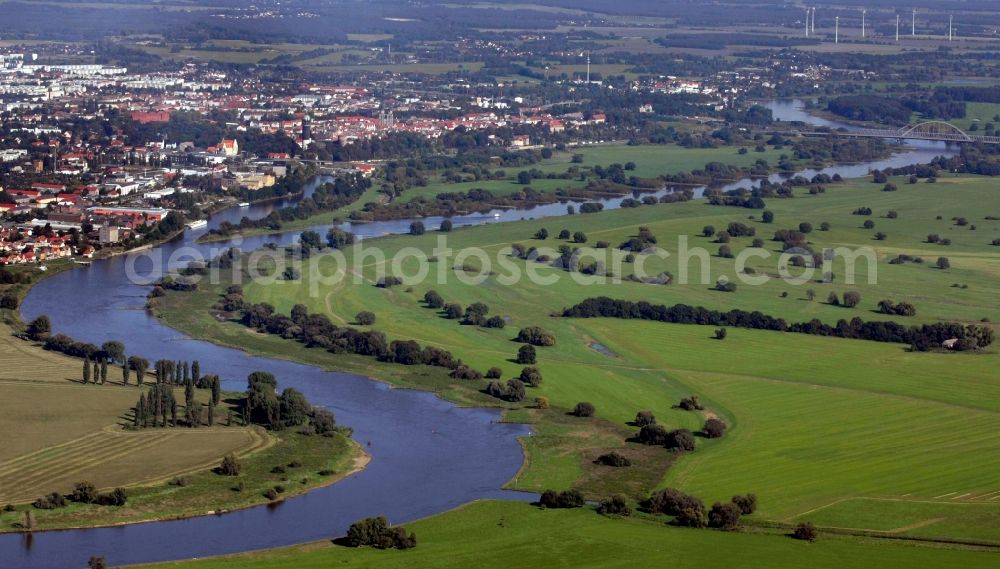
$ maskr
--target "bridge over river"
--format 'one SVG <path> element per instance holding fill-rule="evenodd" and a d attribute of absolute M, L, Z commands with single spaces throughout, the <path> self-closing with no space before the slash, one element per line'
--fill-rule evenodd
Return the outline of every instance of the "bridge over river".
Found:
<path fill-rule="evenodd" d="M 808 136 L 832 136 L 862 138 L 878 138 L 902 140 L 919 140 L 966 143 L 1000 144 L 1000 136 L 994 136 L 970 134 L 956 126 L 944 121 L 927 121 L 894 129 L 890 128 L 867 128 L 847 129 L 802 133 Z"/>

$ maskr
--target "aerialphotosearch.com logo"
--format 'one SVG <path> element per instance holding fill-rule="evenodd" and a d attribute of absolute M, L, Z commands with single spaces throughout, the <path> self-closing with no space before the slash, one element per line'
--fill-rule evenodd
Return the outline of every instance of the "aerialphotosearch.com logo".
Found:
<path fill-rule="evenodd" d="M 501 286 L 515 286 L 524 281 L 543 286 L 552 286 L 567 278 L 582 286 L 635 282 L 666 285 L 699 285 L 733 291 L 734 285 L 761 286 L 775 279 L 796 287 L 812 282 L 834 282 L 853 286 L 861 274 L 869 284 L 877 284 L 877 255 L 871 247 L 850 248 L 840 247 L 817 251 L 792 246 L 782 251 L 761 247 L 747 247 L 725 259 L 701 246 L 691 246 L 687 235 L 679 235 L 673 251 L 658 245 L 638 251 L 580 246 L 568 243 L 527 247 L 520 244 L 496 248 L 465 247 L 452 250 L 445 235 L 439 235 L 431 251 L 412 246 L 390 250 L 360 241 L 344 247 L 304 247 L 300 245 L 264 247 L 245 254 L 232 247 L 207 249 L 186 246 L 172 251 L 165 259 L 163 249 L 132 253 L 126 259 L 126 273 L 132 284 L 151 285 L 165 282 L 182 288 L 202 282 L 218 283 L 278 285 L 293 283 L 307 285 L 310 295 L 324 294 L 347 279 L 354 284 L 397 285 L 446 284 L 454 280 L 474 287 L 491 278 Z"/>

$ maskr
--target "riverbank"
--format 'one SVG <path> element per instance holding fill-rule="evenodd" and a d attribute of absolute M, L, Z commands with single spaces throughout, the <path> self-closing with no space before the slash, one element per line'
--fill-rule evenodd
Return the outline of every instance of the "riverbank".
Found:
<path fill-rule="evenodd" d="M 471 565 L 485 569 L 531 566 L 605 569 L 609 567 L 671 566 L 681 559 L 696 559 L 698 566 L 708 569 L 731 569 L 735 567 L 767 567 L 777 569 L 797 569 L 804 566 L 816 569 L 907 567 L 914 569 L 935 569 L 958 566 L 985 569 L 994 565 L 997 553 L 972 549 L 944 550 L 936 547 L 824 534 L 814 544 L 789 538 L 783 530 L 726 532 L 665 526 L 661 521 L 639 516 L 621 518 L 598 515 L 591 507 L 567 510 L 542 509 L 526 504 L 485 501 L 470 504 L 405 526 L 419 536 L 416 549 L 403 551 L 343 547 L 326 540 L 292 547 L 184 562 L 140 566 L 149 569 L 324 569 L 338 565 L 383 569 L 433 568 L 440 569 L 463 569 Z"/>
<path fill-rule="evenodd" d="M 378 189 L 383 183 L 377 182 L 359 199 L 345 207 L 282 223 L 281 229 L 255 228 L 241 229 L 224 234 L 209 233 L 199 238 L 198 243 L 211 243 L 264 235 L 275 235 L 346 222 L 357 224 L 415 218 L 442 217 L 448 218 L 507 209 L 521 209 L 530 217 L 533 208 L 563 204 L 577 207 L 584 202 L 647 196 L 659 193 L 665 188 L 721 187 L 743 178 L 759 180 L 775 175 L 794 174 L 796 170 L 846 164 L 827 158 L 797 159 L 791 147 L 734 145 L 709 148 L 688 148 L 672 144 L 633 146 L 616 144 L 584 147 L 554 154 L 528 169 L 542 174 L 525 185 L 512 174 L 503 179 L 456 182 L 439 179 L 424 185 L 414 185 L 391 200 Z M 629 163 L 628 177 L 637 177 L 637 186 L 595 176 L 593 171 Z M 453 194 L 483 189 L 494 197 L 484 201 L 462 200 L 437 203 L 436 195 Z M 869 156 L 870 160 L 885 159 L 899 148 L 886 145 L 884 152 Z M 429 179 L 442 178 L 442 172 L 424 172 Z M 528 190 L 536 192 L 534 200 L 518 196 Z M 718 172 L 720 166 L 736 168 L 735 172 Z"/>
<path fill-rule="evenodd" d="M 385 195 L 380 192 L 378 188 L 374 187 L 367 189 L 358 199 L 346 206 L 337 209 L 320 212 L 307 218 L 282 222 L 282 227 L 277 230 L 262 228 L 242 229 L 226 234 L 208 232 L 198 238 L 196 243 L 205 244 L 228 241 L 236 238 L 245 238 L 277 234 L 308 229 L 317 225 L 326 225 L 335 223 L 341 218 L 364 207 L 369 202 L 380 203 L 385 200 Z M 271 203 L 275 200 L 263 200 L 252 205 Z"/>
<path fill-rule="evenodd" d="M 42 280 L 60 273 L 81 266 L 71 259 L 59 259 L 44 264 L 45 270 L 38 265 L 15 265 L 1 269 L 15 276 L 26 275 L 30 282 L 18 283 L 0 284 L 0 296 L 10 294 L 16 299 L 18 307 L 33 286 Z M 0 321 L 16 332 L 21 331 L 24 325 L 17 310 L 8 308 L 0 308 Z"/>

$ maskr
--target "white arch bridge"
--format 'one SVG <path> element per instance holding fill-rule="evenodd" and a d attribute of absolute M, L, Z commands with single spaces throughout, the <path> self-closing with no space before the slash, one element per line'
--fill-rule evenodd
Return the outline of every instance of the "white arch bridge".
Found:
<path fill-rule="evenodd" d="M 908 125 L 898 129 L 889 129 L 868 128 L 853 130 L 832 131 L 825 133 L 821 132 L 807 133 L 811 135 L 830 135 L 843 137 L 866 138 L 881 138 L 903 140 L 921 140 L 966 143 L 1000 144 L 1000 136 L 992 136 L 969 134 L 956 126 L 944 121 L 926 121 L 912 125 Z"/>

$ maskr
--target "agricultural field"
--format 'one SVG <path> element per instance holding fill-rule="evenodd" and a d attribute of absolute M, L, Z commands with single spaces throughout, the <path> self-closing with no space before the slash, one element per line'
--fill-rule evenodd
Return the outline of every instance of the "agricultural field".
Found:
<path fill-rule="evenodd" d="M 234 427 L 230 430 L 250 431 L 259 442 L 255 447 L 245 448 L 240 456 L 241 470 L 239 477 L 221 476 L 213 470 L 222 461 L 219 456 L 195 470 L 177 473 L 169 477 L 128 488 L 128 502 L 122 507 L 107 507 L 70 503 L 64 508 L 41 510 L 22 505 L 14 511 L 0 513 L 0 531 L 6 531 L 22 520 L 25 511 L 32 510 L 38 529 L 56 529 L 70 527 L 90 527 L 199 516 L 211 512 L 231 511 L 265 504 L 273 500 L 267 495 L 279 487 L 282 500 L 335 482 L 366 466 L 367 458 L 353 442 L 341 435 L 330 437 L 307 436 L 292 430 L 275 434 L 256 427 L 248 429 Z M 196 429 L 194 434 L 185 439 L 188 445 L 195 445 L 213 435 L 211 429 Z M 176 448 L 163 450 L 167 459 L 183 459 L 183 452 Z M 275 467 L 286 467 L 287 474 L 276 473 Z"/>
<path fill-rule="evenodd" d="M 5 362 L 0 372 L 0 427 L 6 438 L 0 450 L 0 504 L 15 504 L 16 509 L 0 512 L 0 532 L 9 531 L 22 521 L 25 511 L 33 510 L 37 529 L 102 525 L 205 514 L 209 510 L 236 509 L 266 502 L 264 494 L 279 481 L 271 471 L 276 464 L 301 463 L 301 475 L 295 485 L 284 490 L 290 496 L 333 482 L 365 465 L 367 457 L 344 436 L 310 437 L 293 432 L 272 434 L 259 427 L 227 426 L 221 418 L 216 426 L 193 429 L 160 429 L 128 430 L 139 389 L 134 385 L 122 386 L 120 368 L 111 366 L 107 383 L 100 385 L 80 383 L 81 360 L 50 352 L 13 336 L 10 327 L 0 324 L 0 358 Z M 28 503 L 53 492 L 69 493 L 77 482 L 90 481 L 100 492 L 123 486 L 130 497 L 125 507 L 107 507 L 77 504 L 53 510 L 34 510 Z M 245 492 L 231 492 L 232 479 L 210 472 L 229 453 L 242 458 Z M 204 404 L 211 395 L 205 390 L 196 390 L 196 398 Z M 172 481 L 184 480 L 183 487 Z M 182 389 L 175 396 L 183 399 Z"/>
<path fill-rule="evenodd" d="M 9 328 L 0 328 L 0 350 L 4 363 L 0 376 L 0 426 L 7 439 L 0 451 L 0 503 L 24 503 L 54 491 L 69 492 L 76 482 L 87 480 L 102 488 L 147 484 L 215 464 L 221 456 L 233 452 L 242 454 L 271 444 L 268 436 L 255 430 L 239 428 L 129 432 L 123 428 L 131 422 L 131 409 L 138 396 L 138 388 L 121 386 L 119 368 L 112 368 L 106 385 L 84 385 L 79 382 L 81 368 L 79 360 L 48 352 L 12 336 Z"/>
<path fill-rule="evenodd" d="M 447 349 L 478 370 L 501 366 L 504 379 L 517 375 L 515 332 L 524 326 L 542 326 L 558 339 L 555 346 L 538 348 L 538 366 L 545 380 L 520 404 L 508 405 L 507 421 L 531 422 L 537 435 L 525 440 L 526 465 L 509 486 L 527 491 L 576 486 L 595 498 L 622 491 L 637 500 L 658 487 L 678 487 L 710 502 L 753 491 L 761 498 L 758 519 L 790 524 L 807 520 L 853 531 L 884 532 L 895 535 L 1000 542 L 996 440 L 990 429 L 1000 411 L 996 347 L 979 354 L 915 353 L 903 345 L 735 329 L 721 342 L 708 327 L 630 321 L 553 318 L 565 307 L 594 296 L 764 312 L 794 322 L 859 318 L 913 324 L 946 320 L 985 324 L 999 320 L 1000 249 L 990 243 L 1000 236 L 1000 222 L 985 218 L 1000 208 L 1000 195 L 989 178 L 943 177 L 934 184 L 895 179 L 895 193 L 865 179 L 830 185 L 814 196 L 800 188 L 793 199 L 767 199 L 774 223 L 762 223 L 758 212 L 696 201 L 459 229 L 447 234 L 447 246 L 456 251 L 477 247 L 491 259 L 491 274 L 466 285 L 451 268 L 459 266 L 466 281 L 484 264 L 479 258 L 438 258 L 433 251 L 440 233 L 369 240 L 389 258 L 403 247 L 415 247 L 437 260 L 426 265 L 431 277 L 387 289 L 373 286 L 391 264 L 370 257 L 352 266 L 349 251 L 347 280 L 311 278 L 336 273 L 331 257 L 308 260 L 302 281 L 245 284 L 247 300 L 270 303 L 286 315 L 297 302 L 341 325 L 351 325 L 357 312 L 370 310 L 389 339 L 408 339 Z M 613 253 L 608 264 L 622 278 L 637 270 L 638 263 L 611 263 L 625 254 L 613 248 L 635 234 L 644 225 L 658 238 L 658 246 L 675 253 L 678 236 L 704 249 L 709 279 L 692 284 L 650 285 L 627 281 L 609 282 L 507 257 L 510 244 L 552 248 L 570 241 L 554 237 L 562 229 L 585 232 L 588 254 Z M 732 294 L 712 289 L 719 275 L 735 278 L 734 259 L 718 257 L 716 239 L 701 236 L 705 224 L 722 230 L 732 221 L 753 226 L 771 257 L 752 260 L 755 275 L 777 276 L 780 244 L 770 240 L 775 230 L 813 224 L 808 240 L 815 247 L 870 247 L 876 263 L 856 262 L 856 284 L 847 284 L 845 262 L 834 263 L 834 282 L 818 282 L 818 274 L 796 285 L 774 278 L 759 286 L 740 284 Z M 359 357 L 332 356 L 275 338 L 263 339 L 237 323 L 217 322 L 207 310 L 220 287 L 193 294 L 170 296 L 163 315 L 167 322 L 201 337 L 274 353 L 289 345 L 287 356 L 334 367 L 357 369 Z M 698 450 L 675 460 L 624 440 L 636 431 L 628 424 L 639 410 L 652 410 L 661 424 L 698 430 L 707 416 L 722 417 L 732 429 L 723 439 L 698 439 Z M 423 305 L 422 297 L 430 289 L 463 306 L 481 301 L 508 323 L 503 330 L 463 325 Z M 400 366 L 382 366 L 384 380 L 438 391 L 455 401 L 483 404 L 479 383 L 401 377 Z M 595 456 L 616 448 L 638 465 L 625 480 L 593 465 Z M 682 274 L 676 256 L 643 259 L 646 274 Z M 880 315 L 876 305 L 881 298 L 914 303 L 915 316 Z M 862 301 L 856 308 L 831 305 L 826 296 L 859 291 Z M 567 417 L 565 412 L 582 400 L 597 406 L 594 419 Z M 675 404 L 694 393 L 708 404 L 704 413 L 681 411 Z M 389 274 L 412 278 L 420 269 L 412 255 Z M 508 279 L 532 270 L 555 284 Z M 739 237 L 727 244 L 737 253 L 751 247 L 751 237 Z M 901 253 L 924 258 L 924 262 L 888 263 Z M 929 232 L 949 237 L 951 245 L 926 243 Z M 533 409 L 533 397 L 547 397 L 552 409 Z M 950 258 L 950 269 L 935 267 L 938 256 Z M 542 227 L 550 232 L 547 241 L 531 238 Z M 851 213 L 861 206 L 872 208 L 870 217 Z M 692 276 L 700 273 L 698 257 L 690 261 Z M 598 240 L 609 242 L 610 249 L 595 248 Z M 869 513 L 887 504 L 886 515 Z"/>
<path fill-rule="evenodd" d="M 818 569 L 907 567 L 912 569 L 950 567 L 988 568 L 995 564 L 997 553 L 971 550 L 951 550 L 833 536 L 809 544 L 778 534 L 719 532 L 670 527 L 643 519 L 613 519 L 596 514 L 591 508 L 572 510 L 545 510 L 521 503 L 479 502 L 406 526 L 418 535 L 418 547 L 404 552 L 340 547 L 327 542 L 228 557 L 155 565 L 151 569 L 316 569 L 334 566 L 392 568 L 424 567 L 445 569 L 475 566 L 486 569 L 522 566 L 530 559 L 531 566 L 548 567 L 614 568 L 688 566 L 712 569 L 735 569 L 765 567 L 778 569 L 808 567 Z"/>

